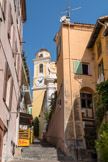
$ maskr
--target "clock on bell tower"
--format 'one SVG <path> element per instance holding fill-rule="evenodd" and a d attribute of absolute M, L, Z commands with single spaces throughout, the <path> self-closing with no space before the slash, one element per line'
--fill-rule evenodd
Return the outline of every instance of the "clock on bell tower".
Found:
<path fill-rule="evenodd" d="M 39 126 L 40 132 L 39 130 L 39 135 L 40 139 L 42 137 L 43 125 L 43 120 L 42 107 L 45 94 L 45 93 L 49 87 L 48 88 L 48 84 L 49 84 L 47 80 L 51 78 L 53 75 L 53 73 L 56 73 L 56 67 L 54 62 L 51 62 L 51 56 L 50 52 L 46 49 L 41 49 L 36 53 L 36 57 L 37 58 L 33 59 L 34 64 L 34 68 L 33 85 L 32 89 L 33 91 L 33 97 L 32 112 L 33 118 L 38 117 L 39 121 Z"/>

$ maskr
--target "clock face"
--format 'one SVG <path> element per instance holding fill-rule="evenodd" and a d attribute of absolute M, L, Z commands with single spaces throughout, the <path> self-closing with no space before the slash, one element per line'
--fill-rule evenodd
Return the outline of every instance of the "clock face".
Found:
<path fill-rule="evenodd" d="M 49 65 L 49 69 L 52 73 L 56 73 L 56 67 L 55 62 L 51 62 Z"/>
<path fill-rule="evenodd" d="M 36 82 L 36 86 L 43 86 L 44 84 L 44 78 L 42 77 L 38 77 L 40 78 L 37 78 Z"/>

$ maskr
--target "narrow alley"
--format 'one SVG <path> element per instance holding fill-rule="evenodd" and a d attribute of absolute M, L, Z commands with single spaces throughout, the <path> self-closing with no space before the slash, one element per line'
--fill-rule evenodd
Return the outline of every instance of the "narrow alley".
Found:
<path fill-rule="evenodd" d="M 46 142 L 39 140 L 36 139 L 34 142 L 35 143 L 30 145 L 32 146 L 28 147 L 23 147 L 22 150 L 21 156 L 18 157 L 18 156 L 15 157 L 13 161 L 10 162 L 26 162 L 24 161 L 29 162 L 35 162 L 39 161 L 44 162 L 44 161 L 53 162 L 76 162 L 78 161 L 73 161 L 71 158 L 67 157 L 58 149 L 52 145 Z"/>

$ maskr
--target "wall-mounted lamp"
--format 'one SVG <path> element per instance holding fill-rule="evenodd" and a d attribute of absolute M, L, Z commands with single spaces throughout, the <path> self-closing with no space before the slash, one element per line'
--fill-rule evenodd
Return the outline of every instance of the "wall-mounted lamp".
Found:
<path fill-rule="evenodd" d="M 57 100 L 57 105 L 58 103 L 59 108 L 61 108 L 61 100 Z"/>

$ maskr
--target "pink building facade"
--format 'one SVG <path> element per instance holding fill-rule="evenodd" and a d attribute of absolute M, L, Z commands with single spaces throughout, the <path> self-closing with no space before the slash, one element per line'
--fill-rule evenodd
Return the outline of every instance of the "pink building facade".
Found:
<path fill-rule="evenodd" d="M 3 157 L 0 161 L 1 162 L 5 161 L 5 159 L 11 158 L 14 154 L 15 150 L 15 146 L 17 145 L 18 136 L 19 122 L 19 108 L 20 96 L 21 76 L 22 55 L 22 46 L 23 42 L 22 35 L 23 22 L 26 21 L 26 5 L 25 0 L 19 1 L 21 0 L 0 0 L 0 157 Z"/>

